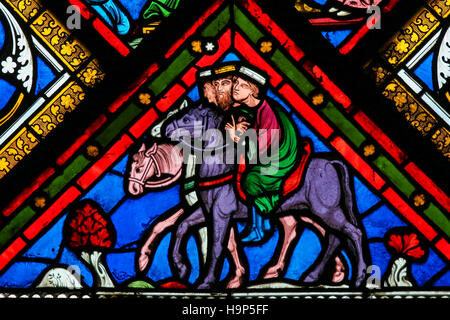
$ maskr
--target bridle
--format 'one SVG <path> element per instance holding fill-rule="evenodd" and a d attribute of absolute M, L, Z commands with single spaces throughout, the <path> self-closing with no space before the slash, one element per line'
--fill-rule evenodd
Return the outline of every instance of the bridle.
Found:
<path fill-rule="evenodd" d="M 128 177 L 129 182 L 133 182 L 138 184 L 146 188 L 157 188 L 169 185 L 174 181 L 176 181 L 181 175 L 182 169 L 181 165 L 180 167 L 174 176 L 166 178 L 162 180 L 158 181 L 145 181 L 145 180 L 150 169 L 152 164 L 156 165 L 155 166 L 156 172 L 156 177 L 160 177 L 162 173 L 159 165 L 153 153 L 148 155 L 145 151 L 143 154 L 145 158 L 150 159 L 146 164 L 144 168 L 144 171 L 140 179 L 135 178 L 131 177 Z"/>

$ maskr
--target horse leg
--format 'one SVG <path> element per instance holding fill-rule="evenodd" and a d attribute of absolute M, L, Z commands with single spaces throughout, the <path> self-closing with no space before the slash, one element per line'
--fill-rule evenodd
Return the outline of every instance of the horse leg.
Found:
<path fill-rule="evenodd" d="M 149 263 L 150 256 L 152 252 L 152 247 L 154 242 L 162 232 L 163 232 L 168 228 L 175 224 L 179 217 L 184 213 L 184 209 L 179 209 L 174 213 L 167 218 L 159 222 L 155 225 L 150 227 L 151 231 L 149 236 L 140 251 L 140 255 L 138 261 L 139 270 L 142 272 L 146 269 Z"/>
<path fill-rule="evenodd" d="M 346 237 L 346 241 L 349 252 L 354 258 L 354 260 L 357 264 L 355 280 L 355 286 L 359 287 L 364 280 L 366 276 L 366 264 L 364 260 L 362 244 L 363 233 L 360 229 L 347 220 L 341 208 L 336 208 L 332 212 L 328 214 L 325 223 L 336 232 L 338 232 L 342 234 Z"/>
<path fill-rule="evenodd" d="M 287 257 L 287 253 L 290 249 L 296 243 L 292 241 L 297 237 L 297 221 L 291 216 L 286 216 L 281 218 L 280 218 L 284 231 L 284 239 L 280 253 L 276 264 L 268 268 L 263 278 L 265 279 L 276 278 L 280 277 L 284 270 L 286 266 Z M 335 256 L 335 271 L 332 282 L 336 283 L 342 281 L 342 275 L 345 268 L 339 256 Z M 324 238 L 326 235 L 325 229 L 311 219 L 302 215 L 300 218 L 303 222 L 313 225 L 321 234 Z"/>
<path fill-rule="evenodd" d="M 342 179 L 339 175 L 334 162 L 323 159 L 315 159 L 308 168 L 306 180 L 309 184 L 305 197 L 309 203 L 310 211 L 324 223 L 324 226 L 337 236 L 341 235 L 352 242 L 352 246 L 348 248 L 356 257 L 356 268 L 352 268 L 356 271 L 355 283 L 358 287 L 364 279 L 366 266 L 363 257 L 362 242 L 363 234 L 361 230 L 355 226 L 358 223 L 352 209 L 352 197 L 349 186 L 349 175 L 345 167 L 341 165 L 342 173 L 341 171 Z M 348 217 L 344 214 L 344 210 L 348 213 Z"/>
<path fill-rule="evenodd" d="M 326 249 L 324 253 L 314 269 L 305 276 L 303 282 L 308 283 L 313 283 L 318 281 L 323 273 L 326 265 L 329 260 L 333 255 L 337 248 L 340 244 L 340 240 L 333 234 L 329 233 L 327 238 L 327 242 Z"/>
<path fill-rule="evenodd" d="M 345 276 L 345 267 L 341 259 L 337 254 L 335 257 L 335 271 L 332 278 L 332 282 L 334 283 L 338 283 L 342 281 L 344 276 Z M 301 220 L 314 226 L 320 233 L 324 239 L 326 236 L 326 230 L 317 223 L 308 217 L 302 216 L 300 218 Z"/>
<path fill-rule="evenodd" d="M 284 271 L 286 264 L 287 254 L 291 247 L 297 243 L 293 241 L 297 238 L 297 229 L 298 223 L 296 219 L 291 215 L 289 216 L 284 216 L 279 219 L 283 227 L 284 233 L 283 241 L 281 249 L 276 264 L 275 264 L 268 268 L 263 278 L 266 279 L 277 278 L 281 276 Z"/>
<path fill-rule="evenodd" d="M 209 226 L 211 234 L 210 236 L 212 247 L 209 248 L 209 253 L 207 259 L 207 273 L 199 283 L 197 287 L 199 289 L 210 289 L 212 285 L 216 282 L 219 264 L 222 261 L 224 248 L 225 239 L 229 231 L 229 227 L 232 215 L 237 209 L 236 199 L 231 186 L 224 186 L 221 188 L 215 189 L 214 194 L 206 197 L 210 199 L 215 199 L 213 203 L 208 206 L 212 209 L 210 214 L 212 215 L 212 226 Z"/>
<path fill-rule="evenodd" d="M 184 237 L 188 232 L 191 227 L 199 224 L 204 222 L 205 218 L 201 207 L 199 207 L 181 222 L 178 226 L 175 235 L 175 242 L 173 248 L 172 256 L 175 268 L 179 278 L 184 280 L 188 274 L 188 265 L 183 260 L 183 256 L 181 252 L 181 245 L 183 241 Z"/>
<path fill-rule="evenodd" d="M 357 270 L 355 280 L 355 286 L 358 287 L 362 284 L 366 277 L 366 272 L 367 266 L 364 260 L 362 244 L 363 233 L 359 228 L 348 222 L 344 227 L 343 233 L 347 235 L 348 239 L 347 240 L 349 251 L 354 258 L 357 263 Z"/>
<path fill-rule="evenodd" d="M 244 277 L 246 270 L 242 263 L 241 263 L 238 251 L 236 240 L 234 226 L 230 230 L 230 234 L 228 244 L 228 250 L 229 250 L 235 266 L 235 272 L 234 276 L 228 283 L 226 287 L 228 289 L 234 289 L 238 288 L 242 285 L 244 281 Z"/>

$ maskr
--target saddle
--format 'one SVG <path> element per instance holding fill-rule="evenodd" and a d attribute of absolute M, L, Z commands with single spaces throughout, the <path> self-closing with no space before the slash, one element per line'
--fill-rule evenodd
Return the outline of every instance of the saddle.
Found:
<path fill-rule="evenodd" d="M 296 166 L 292 172 L 282 184 L 282 196 L 285 197 L 289 195 L 294 191 L 298 189 L 303 180 L 306 164 L 311 156 L 312 150 L 311 143 L 307 140 L 303 140 L 303 152 L 301 153 L 301 157 L 297 163 Z M 247 200 L 247 196 L 242 188 L 241 183 L 242 176 L 246 168 L 246 165 L 244 160 L 244 156 L 242 154 L 240 161 L 236 178 L 236 185 L 238 192 L 240 196 L 243 200 Z"/>

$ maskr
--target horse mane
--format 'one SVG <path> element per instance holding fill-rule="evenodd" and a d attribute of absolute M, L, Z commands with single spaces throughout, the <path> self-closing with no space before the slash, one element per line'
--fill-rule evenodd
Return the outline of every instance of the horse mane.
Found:
<path fill-rule="evenodd" d="M 163 144 L 159 144 L 156 151 L 154 155 L 155 160 L 158 164 L 162 174 L 175 174 L 179 169 L 182 165 L 183 161 L 183 156 L 180 148 L 174 145 L 165 143 Z"/>
<path fill-rule="evenodd" d="M 215 107 L 207 106 L 202 108 L 206 108 L 207 111 L 206 116 L 207 116 L 209 120 L 213 120 L 214 126 L 214 128 L 219 128 L 224 118 L 222 111 L 217 108 L 219 107 Z"/>

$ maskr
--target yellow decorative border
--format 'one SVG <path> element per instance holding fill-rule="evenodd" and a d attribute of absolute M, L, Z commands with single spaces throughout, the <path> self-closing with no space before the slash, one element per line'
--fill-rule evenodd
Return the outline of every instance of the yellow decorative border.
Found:
<path fill-rule="evenodd" d="M 420 45 L 430 37 L 441 24 L 441 20 L 446 18 L 450 20 L 450 0 L 429 0 L 404 26 L 401 31 L 397 32 L 380 50 L 380 58 L 386 62 L 386 66 L 383 65 L 382 61 L 369 61 L 364 67 L 374 81 L 377 86 L 384 86 L 383 93 L 386 97 L 394 102 L 398 111 L 402 113 L 409 124 L 415 128 L 425 136 L 429 137 L 443 156 L 450 160 L 450 153 L 449 149 L 450 139 L 450 132 L 448 128 L 443 126 L 432 114 L 428 106 L 421 104 L 405 87 L 401 85 L 399 80 L 394 79 L 386 85 L 384 85 L 385 81 L 393 74 L 398 66 L 413 54 Z M 447 93 L 446 96 L 450 103 L 450 94 Z"/>
<path fill-rule="evenodd" d="M 85 98 L 85 94 L 81 86 L 74 81 L 72 81 L 51 100 L 29 123 L 30 127 L 39 135 L 44 137 L 48 135 L 59 123 L 63 122 L 65 114 L 73 111 L 80 103 Z"/>
<path fill-rule="evenodd" d="M 78 78 L 82 81 L 85 86 L 90 87 L 94 87 L 102 81 L 104 80 L 105 75 L 103 71 L 102 71 L 100 67 L 97 59 L 93 59 L 83 70 L 78 73 Z"/>
<path fill-rule="evenodd" d="M 26 0 L 7 0 L 6 2 L 12 7 L 25 22 L 27 22 L 35 16 L 39 11 L 42 7 L 42 5 L 40 1 L 34 0 L 36 1 Z"/>
<path fill-rule="evenodd" d="M 429 7 L 433 9 L 436 13 L 438 15 L 443 18 L 446 18 L 450 16 L 450 0 L 432 0 L 428 2 Z"/>
<path fill-rule="evenodd" d="M 442 127 L 435 131 L 431 137 L 431 141 L 436 144 L 437 148 L 446 158 L 450 160 L 450 132 L 448 128 Z"/>
<path fill-rule="evenodd" d="M 32 149 L 36 147 L 39 143 L 35 135 L 27 130 L 26 128 L 22 128 L 16 136 L 4 147 L 0 151 L 0 179 L 4 177 L 13 167 L 27 155 L 31 152 Z"/>
<path fill-rule="evenodd" d="M 39 142 L 38 138 L 44 138 L 63 121 L 66 113 L 71 112 L 85 99 L 85 93 L 82 85 L 89 87 L 94 87 L 104 80 L 105 75 L 97 59 L 93 58 L 90 51 L 75 38 L 71 36 L 69 30 L 38 0 L 5 0 L 18 15 L 22 19 L 27 23 L 30 29 L 58 59 L 72 75 L 69 84 L 59 90 L 55 95 L 32 119 L 27 121 L 32 129 L 28 130 L 24 125 L 13 138 L 6 142 L 4 146 L 0 151 L 0 179 L 10 172 L 16 164 L 22 160 Z M 25 97 L 22 93 L 11 112 L 11 117 Z"/>
<path fill-rule="evenodd" d="M 385 88 L 383 95 L 394 102 L 397 110 L 404 115 L 407 121 L 423 135 L 426 135 L 437 125 L 438 121 L 410 92 L 402 85 L 398 79 L 393 79 Z"/>
<path fill-rule="evenodd" d="M 387 44 L 382 49 L 382 58 L 386 60 L 391 66 L 396 67 L 397 66 L 409 57 L 416 49 L 419 46 L 436 30 L 440 24 L 439 19 L 429 10 L 423 6 L 406 25 L 401 31 L 395 34 Z"/>
<path fill-rule="evenodd" d="M 70 40 L 69 37 L 70 33 L 49 11 L 45 11 L 38 16 L 30 26 L 35 32 L 48 46 L 69 69 L 72 72 L 79 68 L 81 64 L 89 59 L 90 52 L 85 48 L 76 40 Z"/>

